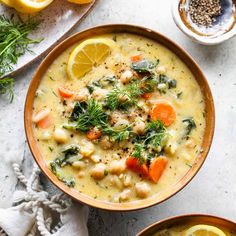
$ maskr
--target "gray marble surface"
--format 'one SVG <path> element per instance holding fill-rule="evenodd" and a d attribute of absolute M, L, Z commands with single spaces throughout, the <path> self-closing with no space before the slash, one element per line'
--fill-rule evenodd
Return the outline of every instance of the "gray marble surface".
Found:
<path fill-rule="evenodd" d="M 192 42 L 178 30 L 172 19 L 170 10 L 171 0 L 100 0 L 93 11 L 74 32 L 82 30 L 93 26 L 112 23 L 126 23 L 146 26 L 162 33 L 178 43 L 190 53 L 200 65 L 206 75 L 214 96 L 216 109 L 216 127 L 214 139 L 210 153 L 204 165 L 192 182 L 179 193 L 167 201 L 159 205 L 143 210 L 127 213 L 114 213 L 93 209 L 90 210 L 90 216 L 88 224 L 89 230 L 91 236 L 132 236 L 140 230 L 152 223 L 163 218 L 180 214 L 191 213 L 204 213 L 218 215 L 236 221 L 236 157 L 235 153 L 236 145 L 236 127 L 235 123 L 236 117 L 236 38 L 230 40 L 220 45 L 208 47 L 199 45 Z M 23 115 L 25 96 L 33 73 L 39 62 L 39 61 L 16 77 L 15 94 L 14 102 L 10 104 L 4 99 L 0 98 L 0 207 L 6 207 L 11 205 L 11 197 L 16 185 L 16 180 L 13 174 L 10 163 L 13 158 L 16 161 L 20 162 L 24 159 L 25 170 L 29 172 L 32 159 L 25 141 L 23 121 Z"/>

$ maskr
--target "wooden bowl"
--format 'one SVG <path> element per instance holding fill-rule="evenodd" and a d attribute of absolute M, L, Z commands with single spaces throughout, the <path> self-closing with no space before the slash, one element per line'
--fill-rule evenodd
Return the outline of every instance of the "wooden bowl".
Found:
<path fill-rule="evenodd" d="M 215 119 L 214 105 L 212 95 L 206 79 L 201 70 L 194 60 L 179 46 L 164 36 L 149 29 L 137 26 L 127 25 L 105 25 L 86 30 L 75 34 L 64 41 L 57 46 L 50 52 L 37 69 L 30 84 L 26 99 L 24 117 L 26 136 L 32 153 L 36 161 L 44 173 L 53 184 L 76 200 L 94 207 L 115 211 L 128 211 L 146 208 L 164 201 L 182 189 L 196 174 L 201 167 L 205 160 L 211 145 L 214 131 Z M 56 178 L 56 177 L 47 166 L 37 145 L 37 143 L 33 133 L 32 114 L 35 94 L 37 89 L 44 74 L 53 61 L 65 50 L 72 45 L 80 41 L 95 35 L 110 33 L 117 33 L 120 32 L 125 32 L 143 36 L 153 40 L 165 46 L 177 55 L 189 68 L 195 76 L 204 96 L 206 107 L 206 128 L 202 145 L 203 150 L 192 167 L 179 182 L 162 192 L 150 198 L 138 201 L 123 203 L 110 203 L 94 199 L 66 186 Z"/>
<path fill-rule="evenodd" d="M 227 230 L 236 232 L 236 223 L 226 219 L 214 216 L 201 214 L 189 214 L 191 215 L 186 215 L 178 216 L 162 220 L 155 223 L 150 226 L 149 226 L 137 234 L 136 236 L 151 236 L 159 230 L 160 230 L 177 225 L 186 224 L 203 224 L 212 225 Z"/>

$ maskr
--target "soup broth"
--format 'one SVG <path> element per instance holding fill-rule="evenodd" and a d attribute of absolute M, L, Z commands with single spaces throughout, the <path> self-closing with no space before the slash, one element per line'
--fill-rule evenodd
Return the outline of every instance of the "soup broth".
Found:
<path fill-rule="evenodd" d="M 174 185 L 188 172 L 200 154 L 205 128 L 205 102 L 199 86 L 190 70 L 177 56 L 164 46 L 144 37 L 130 34 L 121 33 L 102 35 L 95 37 L 113 41 L 114 46 L 106 59 L 101 63 L 96 65 L 79 79 L 69 79 L 67 72 L 68 60 L 72 52 L 79 44 L 73 45 L 61 54 L 49 67 L 42 79 L 35 96 L 33 118 L 35 139 L 43 157 L 48 166 L 57 177 L 68 186 L 74 188 L 81 193 L 102 201 L 119 202 L 132 201 L 154 196 Z"/>

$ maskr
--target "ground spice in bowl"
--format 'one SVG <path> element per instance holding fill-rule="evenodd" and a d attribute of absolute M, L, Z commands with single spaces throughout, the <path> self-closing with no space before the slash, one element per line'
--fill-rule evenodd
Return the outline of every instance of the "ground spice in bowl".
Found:
<path fill-rule="evenodd" d="M 221 7 L 221 3 L 220 0 L 190 0 L 189 5 L 189 13 L 192 21 L 199 26 L 211 27 L 216 20 L 216 17 L 220 15 L 222 11 Z"/>

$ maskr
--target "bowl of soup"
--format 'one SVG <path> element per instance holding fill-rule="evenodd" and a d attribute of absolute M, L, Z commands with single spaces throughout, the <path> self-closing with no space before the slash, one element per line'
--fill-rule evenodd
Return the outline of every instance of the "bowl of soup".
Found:
<path fill-rule="evenodd" d="M 210 149 L 214 131 L 214 107 L 212 95 L 206 79 L 198 66 L 186 52 L 172 41 L 160 34 L 149 29 L 128 25 L 107 25 L 90 29 L 76 34 L 59 44 L 42 62 L 34 75 L 28 91 L 25 106 L 25 128 L 28 141 L 33 156 L 45 175 L 60 189 L 75 199 L 91 206 L 114 211 L 124 211 L 140 209 L 157 204 L 169 198 L 181 189 L 191 180 L 201 167 Z"/>
<path fill-rule="evenodd" d="M 188 215 L 178 216 L 171 218 L 166 219 L 153 224 L 136 235 L 139 236 L 194 236 L 201 236 L 205 235 L 220 236 L 236 236 L 236 223 L 226 219 L 214 216 L 208 215 L 194 214 L 192 215 Z"/>

